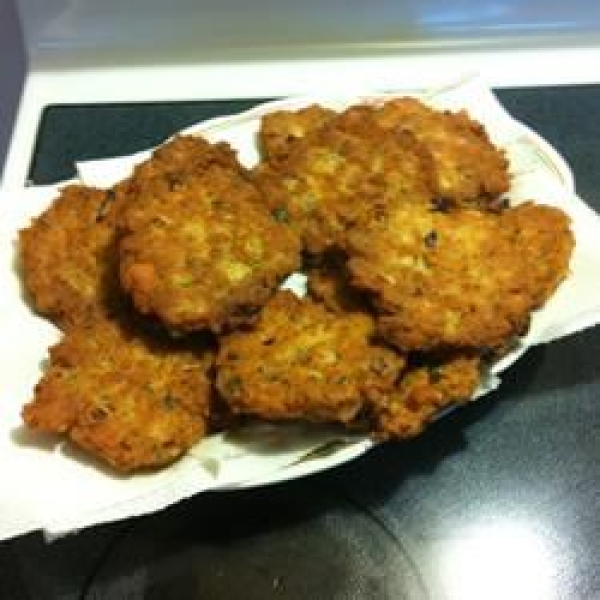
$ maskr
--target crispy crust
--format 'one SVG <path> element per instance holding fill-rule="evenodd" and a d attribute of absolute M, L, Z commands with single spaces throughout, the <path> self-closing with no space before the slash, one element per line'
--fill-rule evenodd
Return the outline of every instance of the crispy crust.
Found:
<path fill-rule="evenodd" d="M 360 132 L 356 129 L 346 131 L 336 126 L 338 119 L 333 119 L 325 126 L 296 141 L 291 152 L 275 164 L 262 163 L 253 171 L 254 178 L 272 212 L 283 214 L 303 240 L 306 249 L 312 253 L 320 253 L 334 247 L 344 247 L 348 230 L 358 224 L 373 220 L 384 205 L 399 203 L 428 202 L 433 198 L 431 183 L 432 172 L 429 157 L 410 134 L 382 130 L 373 123 L 371 128 L 365 122 Z"/>
<path fill-rule="evenodd" d="M 542 304 L 566 275 L 574 241 L 567 216 L 558 209 L 527 203 L 497 214 L 472 210 L 457 210 L 450 213 L 435 212 L 419 206 L 403 207 L 368 229 L 354 232 L 350 239 L 351 255 L 348 265 L 353 284 L 372 293 L 380 314 L 378 322 L 379 331 L 386 339 L 404 351 L 458 348 L 496 350 L 526 331 L 531 312 Z"/>
<path fill-rule="evenodd" d="M 63 328 L 87 318 L 92 314 L 105 313 L 110 304 L 109 299 L 118 297 L 117 270 L 114 251 L 116 206 L 114 192 L 77 185 L 72 185 L 63 189 L 48 209 L 34 220 L 29 227 L 19 232 L 19 257 L 24 286 L 35 309 Z"/>
<path fill-rule="evenodd" d="M 509 178 L 508 161 L 504 152 L 493 144 L 483 126 L 469 117 L 465 111 L 456 112 L 435 110 L 416 99 L 407 97 L 386 102 L 376 112 L 376 118 L 381 127 L 411 132 L 428 150 L 432 155 L 435 167 L 436 196 L 457 205 L 496 205 L 496 199 L 509 190 Z"/>
<path fill-rule="evenodd" d="M 526 288 L 532 309 L 540 308 L 552 295 L 560 284 L 568 274 L 569 263 L 575 244 L 574 234 L 570 229 L 570 218 L 559 209 L 530 202 L 526 202 L 502 215 L 505 226 L 513 232 L 515 243 L 519 249 L 524 249 L 523 278 L 521 285 Z M 520 254 L 514 256 L 519 260 Z"/>
<path fill-rule="evenodd" d="M 201 173 L 206 169 L 215 165 L 238 172 L 243 171 L 237 160 L 237 153 L 226 143 L 212 144 L 199 136 L 177 135 L 154 150 L 149 158 L 135 167 L 131 175 L 117 187 L 117 197 L 124 203 L 143 202 L 147 194 L 156 194 L 174 189 L 189 177 Z"/>
<path fill-rule="evenodd" d="M 82 448 L 121 471 L 160 466 L 172 462 L 204 435 L 207 429 L 211 388 L 207 373 L 212 363 L 212 353 L 205 345 L 162 338 L 131 324 L 132 318 L 127 323 L 102 319 L 95 319 L 70 328 L 61 342 L 50 349 L 49 368 L 36 387 L 33 400 L 24 407 L 22 414 L 25 424 L 34 429 L 66 435 Z"/>
<path fill-rule="evenodd" d="M 123 212 L 121 220 L 122 238 L 120 242 L 120 279 L 125 290 L 131 294 L 135 306 L 143 313 L 156 314 L 169 328 L 186 331 L 208 328 L 216 331 L 248 321 L 273 293 L 283 278 L 300 266 L 300 245 L 294 233 L 284 224 L 277 222 L 261 202 L 257 190 L 237 172 L 214 164 L 200 174 L 183 179 L 174 189 L 166 190 L 160 187 L 155 191 L 148 189 L 143 202 L 130 202 Z"/>
<path fill-rule="evenodd" d="M 438 200 L 456 206 L 470 206 L 497 209 L 500 197 L 509 190 L 509 165 L 504 151 L 494 145 L 483 126 L 464 111 L 453 112 L 434 109 L 416 98 L 406 97 L 387 101 L 379 105 L 354 105 L 339 114 L 315 105 L 298 111 L 279 111 L 263 118 L 260 136 L 267 160 L 274 161 L 284 159 L 298 147 L 297 140 L 310 139 L 315 131 L 333 127 L 337 130 L 358 135 L 363 139 L 380 136 L 379 129 L 412 134 L 419 142 L 431 161 L 433 173 L 433 192 Z"/>
<path fill-rule="evenodd" d="M 476 356 L 458 355 L 441 360 L 428 360 L 426 365 L 418 365 L 408 368 L 394 391 L 374 404 L 375 426 L 376 435 L 385 439 L 405 439 L 413 437 L 421 433 L 429 423 L 437 417 L 444 408 L 467 401 L 476 390 L 480 380 L 481 360 Z"/>
<path fill-rule="evenodd" d="M 259 147 L 265 159 L 269 161 L 276 161 L 288 155 L 293 148 L 295 142 L 310 133 L 320 128 L 328 122 L 335 116 L 336 112 L 318 105 L 313 105 L 295 111 L 289 110 L 282 110 L 269 113 L 262 118 L 258 135 Z"/>
<path fill-rule="evenodd" d="M 255 415 L 268 419 L 305 419 L 313 421 L 333 421 L 348 423 L 355 419 L 367 401 L 391 389 L 403 366 L 403 359 L 394 352 L 373 342 L 374 326 L 372 318 L 364 314 L 335 315 L 309 299 L 298 299 L 292 293 L 283 291 L 278 293 L 265 308 L 256 324 L 250 331 L 234 333 L 221 339 L 217 360 L 217 387 L 234 412 Z"/>

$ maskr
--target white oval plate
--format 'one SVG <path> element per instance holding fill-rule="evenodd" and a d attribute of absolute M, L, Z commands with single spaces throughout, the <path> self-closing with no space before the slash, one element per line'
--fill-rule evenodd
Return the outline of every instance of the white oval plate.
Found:
<path fill-rule="evenodd" d="M 53 535 L 103 522 L 152 512 L 206 490 L 239 489 L 287 481 L 338 466 L 364 454 L 376 444 L 370 438 L 345 436 L 339 430 L 264 424 L 250 430 L 233 431 L 205 438 L 170 468 L 121 478 L 81 458 L 66 444 L 37 444 L 24 434 L 20 411 L 41 373 L 41 363 L 49 346 L 59 338 L 59 332 L 47 321 L 36 316 L 23 301 L 19 276 L 15 268 L 15 242 L 18 230 L 47 207 L 63 184 L 13 191 L 0 190 L 0 330 L 4 340 L 18 340 L 18 344 L 0 344 L 0 385 L 2 393 L 0 428 L 0 466 L 5 482 L 0 491 L 0 538 L 41 528 Z M 576 243 L 569 276 L 542 309 L 534 314 L 529 331 L 517 349 L 492 368 L 476 397 L 491 391 L 499 383 L 496 374 L 509 367 L 530 345 L 550 342 L 600 322 L 600 217 L 574 194 L 573 176 L 566 162 L 544 139 L 506 113 L 489 90 L 476 81 L 466 81 L 422 95 L 437 108 L 464 109 L 485 126 L 495 143 L 506 149 L 512 170 L 511 202 L 529 198 L 556 205 L 570 215 Z M 364 94 L 342 99 L 304 98 L 267 103 L 241 114 L 210 120 L 183 131 L 229 142 L 239 151 L 241 160 L 250 166 L 257 160 L 256 135 L 261 115 L 278 108 L 296 108 L 320 101 L 337 109 L 358 101 L 378 102 L 398 94 Z M 81 182 L 106 188 L 129 175 L 133 166 L 149 156 L 149 150 L 135 155 L 78 164 Z"/>

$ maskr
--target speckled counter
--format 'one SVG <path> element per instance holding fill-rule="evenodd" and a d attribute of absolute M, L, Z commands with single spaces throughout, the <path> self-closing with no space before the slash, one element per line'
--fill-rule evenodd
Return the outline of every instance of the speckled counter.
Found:
<path fill-rule="evenodd" d="M 254 490 L 201 495 L 154 515 L 93 528 L 47 545 L 37 533 L 0 544 L 0 597 L 13 600 L 61 598 L 230 599 L 468 599 L 600 599 L 600 328 L 596 328 L 530 352 L 506 374 L 502 388 L 484 400 L 453 412 L 412 443 L 383 445 L 352 463 L 308 478 Z M 257 101 L 51 107 L 46 110 L 30 178 L 42 184 L 71 176 L 73 160 L 128 153 L 158 142 L 174 131 L 203 118 L 244 109 Z M 502 90 L 497 93 L 509 111 L 553 143 L 573 166 L 580 195 L 600 212 L 600 86 Z"/>

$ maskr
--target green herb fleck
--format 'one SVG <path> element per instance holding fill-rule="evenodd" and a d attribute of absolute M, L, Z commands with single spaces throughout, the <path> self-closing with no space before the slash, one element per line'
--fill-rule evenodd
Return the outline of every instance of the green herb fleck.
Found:
<path fill-rule="evenodd" d="M 289 214 L 285 207 L 278 207 L 273 210 L 272 214 L 276 221 L 280 223 L 290 223 Z"/>

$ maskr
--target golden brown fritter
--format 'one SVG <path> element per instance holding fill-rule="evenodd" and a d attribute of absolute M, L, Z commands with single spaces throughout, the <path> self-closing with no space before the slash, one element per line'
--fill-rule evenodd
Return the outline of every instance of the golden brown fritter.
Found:
<path fill-rule="evenodd" d="M 130 177 L 123 181 L 118 188 L 117 195 L 120 200 L 129 203 L 137 200 L 143 202 L 146 194 L 156 194 L 162 191 L 168 191 L 178 186 L 187 178 L 198 174 L 215 164 L 234 171 L 242 171 L 242 167 L 238 164 L 236 152 L 225 142 L 213 144 L 198 136 L 180 135 L 174 137 L 155 149 L 149 158 L 135 167 Z"/>
<path fill-rule="evenodd" d="M 416 436 L 447 407 L 467 401 L 477 389 L 480 379 L 480 358 L 459 355 L 442 360 L 430 360 L 423 364 L 412 366 L 405 371 L 399 383 L 392 393 L 379 399 L 373 406 L 375 421 L 375 434 L 383 438 L 404 439 Z"/>
<path fill-rule="evenodd" d="M 548 300 L 568 274 L 569 260 L 575 245 L 574 235 L 569 228 L 570 218 L 560 209 L 540 205 L 533 202 L 525 202 L 502 216 L 514 233 L 515 244 L 524 250 L 527 260 L 523 266 L 523 279 L 521 284 L 526 290 L 533 308 L 539 308 Z M 515 254 L 516 260 L 520 260 L 519 254 Z"/>
<path fill-rule="evenodd" d="M 180 456 L 207 432 L 211 386 L 206 374 L 212 363 L 212 352 L 203 344 L 163 338 L 149 334 L 133 324 L 105 319 L 95 319 L 71 327 L 60 343 L 50 349 L 49 368 L 36 387 L 33 400 L 24 407 L 22 414 L 25 424 L 34 429 L 66 435 L 82 448 L 121 471 L 125 471 L 168 464 Z"/>
<path fill-rule="evenodd" d="M 35 309 L 63 328 L 87 318 L 92 314 L 106 311 L 109 297 L 114 297 L 118 286 L 116 256 L 114 249 L 116 207 L 114 192 L 77 185 L 72 185 L 63 189 L 60 195 L 45 212 L 33 220 L 30 226 L 19 232 L 19 256 L 24 285 Z"/>
<path fill-rule="evenodd" d="M 359 135 L 356 131 L 348 132 L 337 129 L 334 121 L 296 142 L 292 152 L 274 164 L 261 163 L 254 171 L 254 177 L 272 211 L 288 221 L 301 237 L 307 250 L 312 253 L 319 253 L 336 246 L 344 247 L 346 232 L 356 224 L 374 218 L 383 204 L 408 202 L 429 202 L 433 196 L 430 177 L 431 173 L 429 159 L 412 135 L 365 128 L 369 135 Z"/>
<path fill-rule="evenodd" d="M 290 292 L 280 291 L 267 305 L 251 330 L 237 332 L 222 338 L 217 358 L 217 388 L 235 413 L 254 415 L 273 420 L 300 419 L 348 423 L 353 421 L 367 402 L 390 390 L 403 366 L 403 360 L 394 351 L 374 343 L 374 322 L 368 315 L 359 313 L 342 315 L 330 313 L 322 306 L 307 298 L 299 299 Z"/>
<path fill-rule="evenodd" d="M 457 205 L 472 204 L 495 205 L 497 197 L 508 191 L 509 187 L 508 161 L 504 153 L 491 142 L 484 127 L 469 117 L 465 111 L 455 112 L 434 110 L 415 98 L 406 97 L 385 102 L 376 112 L 376 119 L 381 127 L 410 132 L 428 149 L 433 158 L 436 176 L 436 196 Z"/>
<path fill-rule="evenodd" d="M 277 221 L 262 203 L 258 191 L 236 171 L 213 164 L 198 175 L 185 177 L 175 188 L 169 190 L 159 187 L 155 192 L 147 189 L 142 202 L 129 202 L 121 216 L 122 238 L 120 242 L 120 278 L 124 289 L 131 294 L 135 306 L 143 313 L 156 315 L 172 330 L 190 331 L 208 328 L 218 333 L 223 328 L 245 322 L 268 300 L 282 280 L 300 266 L 300 243 L 288 226 Z"/>
<path fill-rule="evenodd" d="M 347 264 L 354 285 L 372 293 L 380 314 L 378 322 L 379 331 L 388 341 L 404 351 L 455 348 L 496 350 L 526 331 L 531 312 L 542 304 L 566 275 L 574 242 L 567 216 L 561 211 L 551 207 L 527 203 L 498 214 L 465 209 L 444 213 L 416 205 L 399 208 L 370 228 L 354 232 L 350 239 L 350 258 Z"/>
<path fill-rule="evenodd" d="M 337 112 L 315 104 L 302 109 L 294 110 L 280 110 L 265 115 L 261 120 L 258 136 L 259 147 L 266 160 L 275 161 L 287 155 L 293 147 L 295 141 L 318 129 L 327 123 Z"/>

